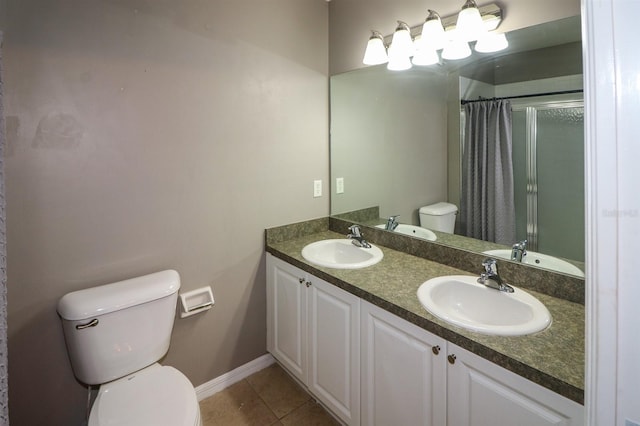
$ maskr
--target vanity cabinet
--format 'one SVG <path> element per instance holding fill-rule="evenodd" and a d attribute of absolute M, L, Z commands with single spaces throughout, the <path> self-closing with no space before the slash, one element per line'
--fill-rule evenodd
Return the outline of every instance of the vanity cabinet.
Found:
<path fill-rule="evenodd" d="M 359 298 L 268 254 L 267 259 L 267 349 L 295 377 L 308 388 L 310 392 L 344 422 L 350 425 L 360 425 L 360 302 Z"/>
<path fill-rule="evenodd" d="M 267 253 L 267 347 L 276 359 L 308 388 L 313 395 L 348 425 L 363 425 L 492 426 L 505 424 L 523 426 L 557 425 L 570 426 L 583 425 L 585 407 L 550 390 L 532 382 L 421 328 L 391 313 L 338 288 Z"/>
<path fill-rule="evenodd" d="M 540 426 L 551 425 L 576 426 L 584 424 L 584 407 L 545 388 L 449 342 L 447 350 L 448 365 L 447 374 L 447 424 L 451 426 L 490 426 L 504 424 L 523 426 Z"/>
<path fill-rule="evenodd" d="M 362 348 L 362 390 L 361 411 L 362 425 L 390 425 L 441 426 L 446 424 L 446 341 L 372 304 L 361 301 Z"/>

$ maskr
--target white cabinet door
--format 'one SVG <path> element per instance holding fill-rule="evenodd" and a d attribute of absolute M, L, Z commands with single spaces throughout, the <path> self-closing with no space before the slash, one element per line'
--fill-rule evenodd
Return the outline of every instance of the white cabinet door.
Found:
<path fill-rule="evenodd" d="M 306 292 L 307 273 L 269 254 L 267 258 L 267 349 L 292 374 L 305 384 L 307 380 L 307 334 L 307 313 Z"/>
<path fill-rule="evenodd" d="M 309 276 L 308 299 L 308 339 L 309 361 L 308 387 L 313 394 L 348 425 L 360 425 L 360 299 L 355 296 L 313 276 Z"/>
<path fill-rule="evenodd" d="M 311 393 L 343 421 L 349 425 L 360 425 L 360 299 L 267 253 L 267 349 L 288 371 L 306 385 Z"/>
<path fill-rule="evenodd" d="M 446 341 L 382 309 L 363 301 L 361 305 L 362 331 L 362 389 L 362 425 L 407 425 L 416 426 L 420 425 L 441 426 L 446 424 Z"/>
<path fill-rule="evenodd" d="M 571 426 L 584 425 L 584 407 L 579 404 L 549 390 L 455 345 L 449 343 L 448 348 L 449 363 L 448 368 L 448 426 L 492 426 L 506 424 L 516 426 L 535 426 L 556 425 Z"/>

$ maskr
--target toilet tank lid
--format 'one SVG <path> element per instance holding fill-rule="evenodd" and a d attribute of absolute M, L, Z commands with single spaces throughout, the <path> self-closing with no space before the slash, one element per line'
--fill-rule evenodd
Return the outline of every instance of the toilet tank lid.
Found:
<path fill-rule="evenodd" d="M 457 212 L 457 207 L 453 204 L 445 202 L 439 202 L 434 204 L 422 207 L 418 210 L 420 214 L 426 214 L 438 216 L 449 214 Z"/>
<path fill-rule="evenodd" d="M 84 320 L 159 299 L 176 293 L 180 287 L 180 278 L 178 272 L 174 270 L 166 270 L 147 275 L 125 280 L 110 284 L 98 286 L 69 293 L 63 296 L 58 303 L 57 311 L 64 320 Z"/>

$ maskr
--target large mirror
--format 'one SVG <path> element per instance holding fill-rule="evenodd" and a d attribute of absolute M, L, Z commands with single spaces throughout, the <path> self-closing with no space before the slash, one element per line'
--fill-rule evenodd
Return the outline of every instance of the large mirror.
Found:
<path fill-rule="evenodd" d="M 584 270 L 584 159 L 582 85 L 582 60 L 580 20 L 578 16 L 509 32 L 509 49 L 495 54 L 474 54 L 469 58 L 400 72 L 388 71 L 384 65 L 364 68 L 331 77 L 331 213 L 370 226 L 384 226 L 388 217 L 395 215 L 411 236 L 420 225 L 420 208 L 446 201 L 460 209 L 465 147 L 465 116 L 460 101 L 484 98 L 510 98 L 511 108 L 513 189 L 515 209 L 515 236 L 512 241 L 487 241 L 462 235 L 459 213 L 453 233 L 434 231 L 435 242 L 508 258 L 512 255 L 512 243 L 528 240 L 528 254 L 523 263 L 581 277 Z"/>

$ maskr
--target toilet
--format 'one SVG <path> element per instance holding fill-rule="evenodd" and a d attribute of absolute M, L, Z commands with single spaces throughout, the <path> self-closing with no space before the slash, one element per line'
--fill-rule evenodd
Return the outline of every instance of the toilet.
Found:
<path fill-rule="evenodd" d="M 454 230 L 457 211 L 457 207 L 453 204 L 445 202 L 439 202 L 434 204 L 425 206 L 419 209 L 420 225 L 421 227 L 436 231 L 453 234 Z"/>
<path fill-rule="evenodd" d="M 168 352 L 175 314 L 180 280 L 177 271 L 167 270 L 136 278 L 69 293 L 60 299 L 57 310 L 61 318 L 68 353 L 74 373 L 78 380 L 88 385 L 100 385 L 97 396 L 91 408 L 88 426 L 120 425 L 143 426 L 201 426 L 202 422 L 195 390 L 187 377 L 173 367 L 160 365 L 158 361 Z"/>

